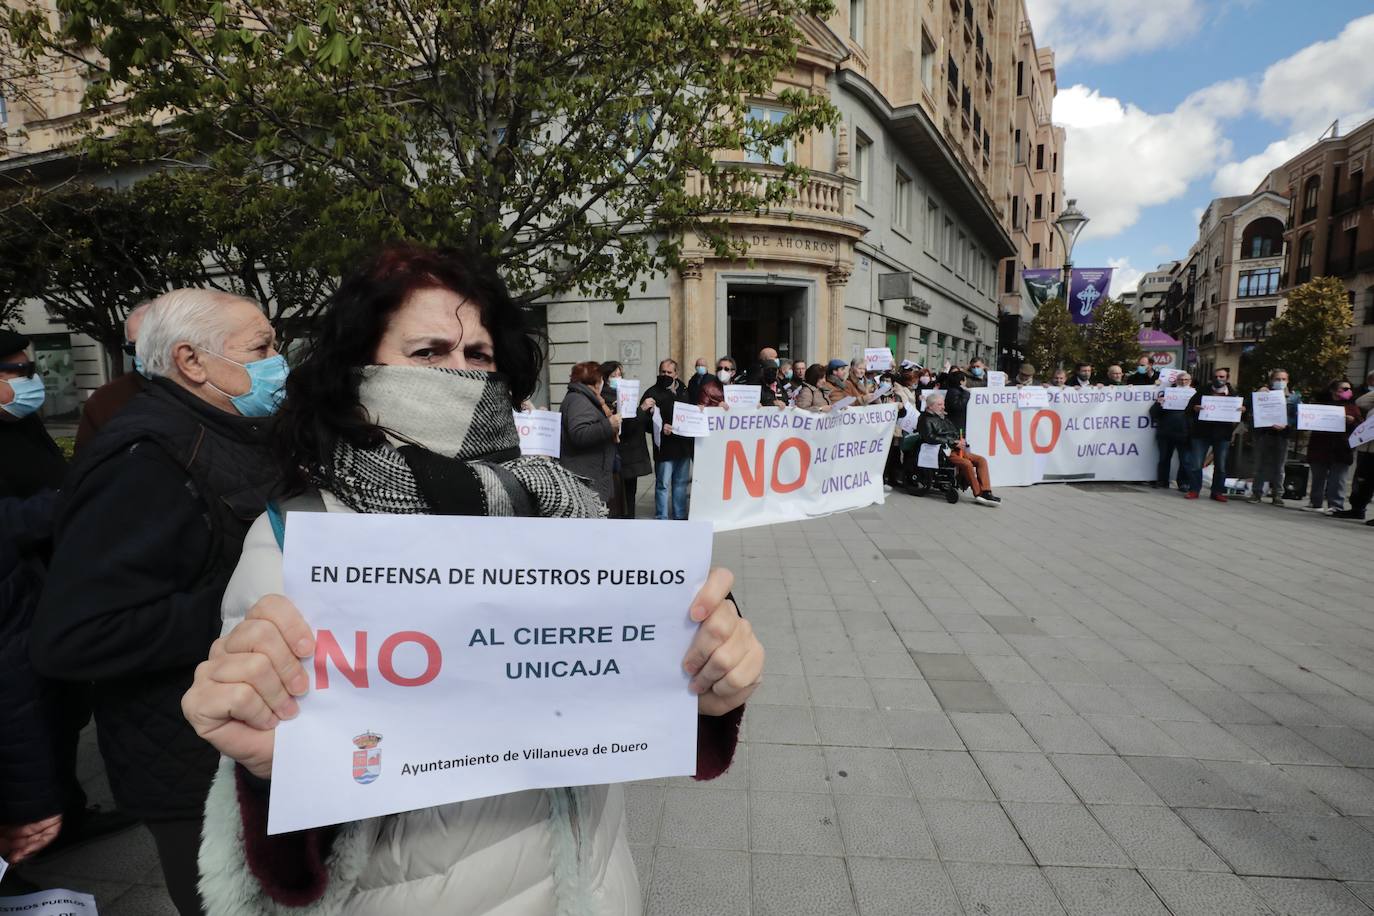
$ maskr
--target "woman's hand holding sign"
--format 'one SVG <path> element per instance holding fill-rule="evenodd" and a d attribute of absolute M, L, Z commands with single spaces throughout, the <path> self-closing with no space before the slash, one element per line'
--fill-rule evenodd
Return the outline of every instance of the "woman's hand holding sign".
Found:
<path fill-rule="evenodd" d="M 706 715 L 722 715 L 744 704 L 760 683 L 764 666 L 765 653 L 749 622 L 740 616 L 734 602 L 728 598 L 733 579 L 729 569 L 715 568 L 710 575 L 691 606 L 690 619 L 700 624 L 684 662 L 684 667 L 693 677 L 688 688 L 699 695 L 699 712 Z"/>
<path fill-rule="evenodd" d="M 193 684 L 182 700 L 183 713 L 198 734 L 225 755 L 244 765 L 251 773 L 262 778 L 271 778 L 275 727 L 280 720 L 293 718 L 299 710 L 295 697 L 305 695 L 310 684 L 301 660 L 314 652 L 314 637 L 299 611 L 287 598 L 270 594 L 254 604 L 243 621 L 212 644 L 209 658 L 197 667 Z"/>

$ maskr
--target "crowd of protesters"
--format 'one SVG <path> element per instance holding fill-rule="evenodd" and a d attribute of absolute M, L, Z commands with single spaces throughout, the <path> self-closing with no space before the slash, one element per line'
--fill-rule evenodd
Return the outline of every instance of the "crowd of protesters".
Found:
<path fill-rule="evenodd" d="M 71 466 L 39 417 L 47 394 L 26 336 L 0 329 L 0 734 L 0 854 L 12 867 L 3 877 L 7 893 L 39 890 L 23 876 L 27 862 L 142 822 L 153 836 L 168 895 L 182 915 L 257 916 L 283 912 L 447 914 L 489 912 L 536 916 L 561 911 L 607 914 L 638 912 L 639 891 L 629 850 L 624 788 L 620 785 L 525 791 L 272 837 L 265 833 L 276 725 L 297 715 L 315 637 L 296 607 L 281 595 L 287 513 L 316 512 L 602 518 L 621 492 L 651 469 L 641 418 L 620 418 L 607 406 L 621 373 L 618 365 L 580 364 L 564 404 L 570 445 L 562 462 L 522 455 L 513 412 L 529 400 L 541 374 L 543 354 L 498 276 L 454 252 L 401 245 L 388 247 L 344 281 L 317 317 L 314 334 L 290 371 L 262 309 L 249 299 L 203 289 L 173 290 L 134 312 L 125 326 L 136 370 L 93 394 Z M 730 596 L 730 572 L 716 568 L 693 600 L 689 618 L 698 624 L 685 664 L 698 705 L 697 779 L 718 777 L 731 763 L 745 702 L 762 677 L 764 651 Z M 76 774 L 77 739 L 92 717 L 117 812 L 88 806 Z M 676 491 L 674 461 L 690 474 L 690 452 L 661 448 L 655 456 Z M 681 386 L 670 372 L 660 397 L 669 409 Z"/>

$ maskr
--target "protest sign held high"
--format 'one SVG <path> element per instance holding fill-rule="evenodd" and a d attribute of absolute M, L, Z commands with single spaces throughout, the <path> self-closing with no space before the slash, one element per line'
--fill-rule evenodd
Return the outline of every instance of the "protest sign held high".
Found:
<path fill-rule="evenodd" d="M 740 411 L 707 410 L 711 435 L 696 442 L 690 518 L 710 521 L 718 531 L 810 518 L 883 502 L 882 473 L 898 412 L 897 404 L 850 407 L 827 413 L 812 413 L 796 409 Z"/>
<path fill-rule="evenodd" d="M 687 613 L 707 575 L 711 548 L 710 526 L 693 522 L 665 526 L 655 522 L 306 513 L 288 516 L 284 573 L 285 590 L 317 634 L 310 693 L 302 699 L 300 716 L 277 727 L 268 831 L 273 834 L 535 788 L 593 784 L 694 773 L 696 766 L 697 697 L 690 692 L 683 661 L 696 629 Z M 634 551 L 614 550 L 614 543 L 633 543 Z"/>

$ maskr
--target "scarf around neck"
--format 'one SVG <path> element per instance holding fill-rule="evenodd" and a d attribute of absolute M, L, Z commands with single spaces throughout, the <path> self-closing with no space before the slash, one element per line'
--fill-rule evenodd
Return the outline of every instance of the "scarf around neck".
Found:
<path fill-rule="evenodd" d="M 521 455 L 507 381 L 497 373 L 407 366 L 370 366 L 359 369 L 359 401 L 369 420 L 382 429 L 387 441 L 374 448 L 358 448 L 340 439 L 328 475 L 321 475 L 320 485 L 356 512 L 402 514 L 454 514 L 580 518 L 604 518 L 608 511 L 593 489 L 553 459 Z"/>

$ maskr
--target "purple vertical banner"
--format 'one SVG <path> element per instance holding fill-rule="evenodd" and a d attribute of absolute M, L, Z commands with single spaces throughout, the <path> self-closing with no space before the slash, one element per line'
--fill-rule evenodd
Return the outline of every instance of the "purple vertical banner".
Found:
<path fill-rule="evenodd" d="M 1095 308 L 1109 293 L 1113 271 L 1112 267 L 1103 269 L 1071 269 L 1069 307 L 1073 322 L 1079 324 L 1091 323 Z"/>

